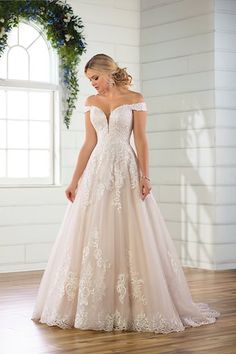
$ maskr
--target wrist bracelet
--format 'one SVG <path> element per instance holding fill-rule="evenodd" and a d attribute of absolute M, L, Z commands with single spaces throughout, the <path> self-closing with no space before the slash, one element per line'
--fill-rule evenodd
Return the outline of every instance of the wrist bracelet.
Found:
<path fill-rule="evenodd" d="M 150 178 L 147 176 L 142 175 L 141 178 L 144 178 L 150 181 Z"/>

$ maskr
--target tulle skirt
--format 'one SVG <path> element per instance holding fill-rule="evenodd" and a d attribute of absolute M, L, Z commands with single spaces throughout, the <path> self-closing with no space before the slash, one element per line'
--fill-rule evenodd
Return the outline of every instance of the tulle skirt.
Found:
<path fill-rule="evenodd" d="M 52 326 L 57 326 L 64 329 L 73 327 L 84 330 L 88 329 L 109 331 L 118 330 L 164 333 L 183 331 L 187 327 L 195 327 L 215 322 L 220 313 L 204 303 L 194 303 L 186 279 L 173 242 L 169 234 L 164 220 L 152 192 L 146 197 L 144 201 L 140 198 L 139 189 L 132 185 L 132 181 L 128 177 L 116 194 L 112 192 L 108 188 L 102 189 L 98 177 L 90 186 L 94 192 L 86 199 L 87 188 L 86 179 L 82 178 L 81 182 L 78 186 L 74 203 L 68 202 L 63 219 L 40 284 L 32 316 L 32 320 Z"/>

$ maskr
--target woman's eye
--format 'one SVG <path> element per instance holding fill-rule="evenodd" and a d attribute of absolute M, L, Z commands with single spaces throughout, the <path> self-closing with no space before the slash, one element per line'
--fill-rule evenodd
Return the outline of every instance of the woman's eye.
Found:
<path fill-rule="evenodd" d="M 95 81 L 98 80 L 99 77 L 95 77 L 91 79 L 89 79 L 90 83 L 94 78 Z"/>

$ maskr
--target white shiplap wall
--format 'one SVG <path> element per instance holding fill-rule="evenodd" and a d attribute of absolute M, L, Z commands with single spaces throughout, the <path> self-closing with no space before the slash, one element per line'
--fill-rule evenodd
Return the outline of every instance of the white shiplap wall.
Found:
<path fill-rule="evenodd" d="M 143 92 L 147 98 L 149 113 L 148 132 L 149 130 L 151 176 L 155 186 L 156 196 L 166 221 L 171 235 L 174 240 L 183 264 L 210 268 L 214 260 L 213 246 L 214 242 L 213 228 L 214 212 L 215 157 L 214 146 L 215 131 L 214 90 L 214 2 L 206 0 L 162 1 L 143 1 L 141 3 L 141 60 Z"/>
<path fill-rule="evenodd" d="M 64 191 L 72 176 L 79 150 L 84 138 L 84 116 L 82 109 L 86 96 L 95 93 L 83 73 L 84 65 L 91 56 L 98 53 L 105 53 L 115 58 L 121 66 L 128 66 L 131 73 L 135 78 L 134 90 L 140 90 L 139 79 L 139 51 L 140 15 L 139 0 L 120 1 L 102 0 L 95 1 L 91 0 L 69 0 L 75 12 L 81 16 L 85 27 L 86 40 L 88 44 L 87 52 L 82 58 L 79 67 L 80 91 L 76 109 L 69 130 L 61 123 L 61 162 L 62 184 L 56 187 L 46 187 L 0 188 L 0 272 L 43 269 L 47 261 L 51 248 L 61 224 L 67 202 Z"/>
<path fill-rule="evenodd" d="M 217 242 L 215 246 L 215 257 L 217 265 L 227 262 L 228 267 L 236 268 L 236 1 L 216 0 L 215 5 L 215 81 L 216 95 L 215 99 L 216 109 L 216 192 L 215 199 L 216 204 L 215 225 L 215 235 Z"/>
<path fill-rule="evenodd" d="M 191 266 L 213 269 L 224 269 L 236 267 L 234 238 L 235 230 L 235 160 L 233 155 L 235 151 L 235 130 L 231 130 L 236 124 L 233 120 L 233 103 L 235 107 L 235 72 L 225 72 L 225 60 L 232 71 L 236 70 L 234 59 L 236 46 L 232 51 L 233 39 L 233 31 L 235 31 L 235 14 L 229 18 L 231 25 L 228 29 L 228 37 L 220 38 L 222 34 L 215 32 L 215 20 L 217 30 L 223 19 L 217 15 L 217 8 L 224 3 L 235 5 L 235 1 L 220 1 L 216 4 L 214 0 L 141 0 L 141 68 L 142 88 L 147 100 L 149 112 L 148 132 L 149 130 L 151 176 L 155 186 L 156 197 L 166 220 L 171 235 L 174 240 L 183 264 Z M 230 54 L 226 55 L 225 50 L 220 50 L 220 55 L 215 54 L 215 42 L 217 47 L 217 41 L 219 45 L 231 47 Z M 221 67 L 215 73 L 215 64 Z M 224 111 L 217 109 L 225 107 Z M 227 163 L 227 168 L 221 167 Z M 227 162 L 222 161 L 222 156 Z"/>

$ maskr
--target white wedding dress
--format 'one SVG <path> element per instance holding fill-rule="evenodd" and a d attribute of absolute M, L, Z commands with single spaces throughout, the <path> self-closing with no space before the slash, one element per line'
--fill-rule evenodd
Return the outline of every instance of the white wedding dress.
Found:
<path fill-rule="evenodd" d="M 65 329 L 74 327 L 83 330 L 88 329 L 109 331 L 116 330 L 139 331 L 161 333 L 181 331 L 190 326 L 194 327 L 215 322 L 220 313 L 204 303 L 194 303 L 173 242 L 169 234 L 163 218 L 152 192 L 143 200 L 140 196 L 137 157 L 130 143 L 130 138 L 133 126 L 133 110 L 146 110 L 146 102 L 138 102 L 134 104 L 123 104 L 112 111 L 108 120 L 104 112 L 98 106 L 85 106 L 85 111 L 90 111 L 90 119 L 97 133 L 98 140 L 79 181 L 74 202 L 69 201 L 55 242 L 42 278 L 32 316 L 32 320 Z"/>

